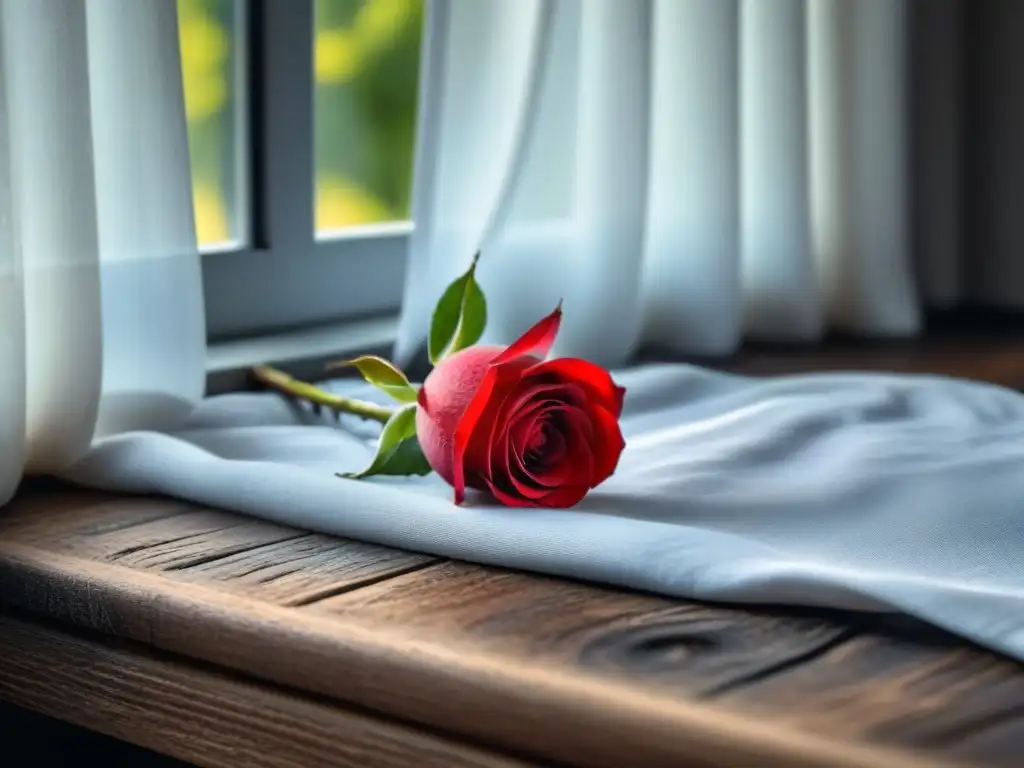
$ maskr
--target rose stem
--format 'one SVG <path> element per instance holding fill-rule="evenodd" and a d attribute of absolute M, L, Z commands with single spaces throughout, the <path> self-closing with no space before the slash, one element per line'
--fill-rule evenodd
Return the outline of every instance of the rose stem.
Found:
<path fill-rule="evenodd" d="M 353 414 L 362 418 L 376 421 L 385 424 L 395 412 L 384 406 L 331 393 L 313 385 L 296 379 L 282 371 L 269 366 L 257 366 L 251 369 L 251 374 L 254 379 L 268 388 L 290 397 L 301 399 L 332 410 Z"/>

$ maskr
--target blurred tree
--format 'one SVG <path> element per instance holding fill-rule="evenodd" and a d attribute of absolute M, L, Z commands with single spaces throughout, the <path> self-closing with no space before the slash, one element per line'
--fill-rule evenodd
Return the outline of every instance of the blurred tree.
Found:
<path fill-rule="evenodd" d="M 406 219 L 409 214 L 423 7 L 422 0 L 316 0 L 316 136 L 317 230 L 333 230 L 356 224 Z"/>
<path fill-rule="evenodd" d="M 232 138 L 229 134 L 232 91 L 234 80 L 231 76 L 231 0 L 178 0 L 179 28 L 186 113 L 188 125 L 197 239 L 202 246 L 231 240 L 233 227 L 228 215 L 230 194 L 225 183 L 231 168 L 225 168 Z"/>
<path fill-rule="evenodd" d="M 315 59 L 310 63 L 315 75 L 315 141 L 316 226 L 318 231 L 336 230 L 348 226 L 405 219 L 409 216 L 423 0 L 315 0 Z M 197 236 L 201 246 L 222 243 L 236 238 L 239 230 L 230 213 L 235 210 L 235 196 L 246 191 L 235 189 L 235 60 L 241 47 L 235 39 L 235 4 L 246 0 L 177 0 L 186 108 L 193 179 Z"/>

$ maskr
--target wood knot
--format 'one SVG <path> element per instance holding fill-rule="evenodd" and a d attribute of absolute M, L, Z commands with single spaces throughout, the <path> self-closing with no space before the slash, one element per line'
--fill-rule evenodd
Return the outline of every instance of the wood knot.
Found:
<path fill-rule="evenodd" d="M 721 644 L 718 633 L 707 628 L 695 627 L 689 622 L 680 621 L 665 624 L 627 628 L 598 638 L 583 647 L 580 656 L 580 663 L 587 666 L 612 667 L 634 671 L 663 670 L 682 667 L 689 663 L 696 657 L 717 650 Z"/>

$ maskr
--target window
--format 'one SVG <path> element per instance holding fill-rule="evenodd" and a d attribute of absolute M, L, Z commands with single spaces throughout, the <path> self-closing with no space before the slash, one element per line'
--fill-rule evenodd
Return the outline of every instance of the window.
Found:
<path fill-rule="evenodd" d="M 202 253 L 208 327 L 211 341 L 396 310 L 401 298 L 409 220 L 423 0 L 177 0 L 197 228 Z"/>
<path fill-rule="evenodd" d="M 417 73 L 423 9 L 419 0 L 315 0 L 315 118 L 316 230 L 321 238 L 343 235 L 348 227 L 408 221 L 416 111 Z"/>
<path fill-rule="evenodd" d="M 193 181 L 193 194 L 197 238 L 201 248 L 210 251 L 236 248 L 248 242 L 248 224 L 247 197 L 242 193 L 246 186 L 246 133 L 243 118 L 246 111 L 244 81 L 244 23 L 243 6 L 233 0 L 178 0 L 179 28 L 185 100 Z"/>

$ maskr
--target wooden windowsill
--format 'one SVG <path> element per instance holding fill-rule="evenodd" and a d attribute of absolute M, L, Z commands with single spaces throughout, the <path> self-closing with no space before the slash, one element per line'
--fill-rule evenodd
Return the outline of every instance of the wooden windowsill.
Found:
<path fill-rule="evenodd" d="M 996 341 L 941 339 L 906 342 L 871 343 L 857 342 L 837 343 L 821 348 L 803 348 L 762 345 L 750 345 L 734 358 L 721 361 L 707 361 L 708 365 L 748 375 L 777 375 L 791 373 L 827 371 L 872 371 L 917 374 L 932 374 L 978 380 L 1024 390 L 1024 333 L 1020 341 Z"/>
<path fill-rule="evenodd" d="M 112 496 L 48 484 L 29 484 L 0 516 L 0 698 L 203 766 L 437 766 L 756 766 L 906 768 L 945 764 L 1016 765 L 1024 738 L 1024 666 L 907 619 L 701 604 L 465 563 L 308 533 L 167 499 Z M 725 366 L 747 373 L 854 368 L 976 376 L 1012 386 L 1024 384 L 1022 347 L 1005 343 L 889 352 L 835 351 L 832 358 L 754 354 Z"/>

